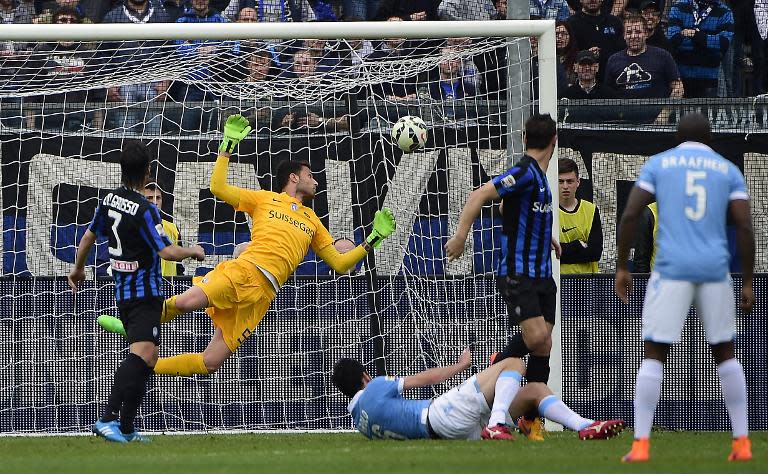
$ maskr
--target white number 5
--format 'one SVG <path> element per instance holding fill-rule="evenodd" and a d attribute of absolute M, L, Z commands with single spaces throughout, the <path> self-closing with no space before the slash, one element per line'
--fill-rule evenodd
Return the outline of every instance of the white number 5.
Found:
<path fill-rule="evenodd" d="M 697 184 L 695 180 L 701 180 L 706 179 L 707 173 L 704 171 L 688 171 L 686 175 L 686 194 L 689 196 L 696 196 L 696 205 L 695 209 L 689 206 L 685 206 L 685 214 L 688 219 L 695 221 L 702 219 L 706 211 L 706 188 L 701 184 Z"/>
<path fill-rule="evenodd" d="M 122 255 L 122 247 L 121 242 L 118 231 L 118 227 L 120 223 L 122 218 L 122 214 L 114 210 L 108 210 L 108 216 L 113 219 L 113 223 L 111 227 L 116 242 L 117 248 L 109 247 L 108 250 L 110 255 L 118 257 Z"/>

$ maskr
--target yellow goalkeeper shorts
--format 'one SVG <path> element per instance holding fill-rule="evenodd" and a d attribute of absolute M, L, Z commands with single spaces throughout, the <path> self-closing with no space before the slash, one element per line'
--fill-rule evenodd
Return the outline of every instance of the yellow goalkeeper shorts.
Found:
<path fill-rule="evenodd" d="M 272 301 L 275 297 L 275 292 L 270 282 L 258 268 L 251 263 L 236 259 L 220 263 L 213 270 L 201 278 L 197 276 L 192 282 L 204 291 L 208 298 L 209 306 L 206 311 L 211 318 L 215 326 L 222 330 L 224 339 L 229 349 L 233 352 L 255 331 L 257 326 L 267 312 Z"/>

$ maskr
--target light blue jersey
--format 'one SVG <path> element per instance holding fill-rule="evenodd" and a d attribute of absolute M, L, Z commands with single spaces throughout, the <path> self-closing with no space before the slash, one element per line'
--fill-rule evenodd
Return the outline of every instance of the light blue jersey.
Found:
<path fill-rule="evenodd" d="M 707 146 L 697 142 L 685 142 L 677 147 L 652 157 L 643 167 L 636 185 L 657 197 L 659 220 L 655 269 L 664 279 L 704 282 L 722 281 L 727 277 L 730 257 L 726 233 L 726 216 L 730 200 L 747 200 L 748 196 L 744 177 L 737 167 Z"/>
<path fill-rule="evenodd" d="M 430 404 L 430 400 L 410 400 L 402 397 L 404 379 L 393 377 L 376 377 L 369 382 L 365 389 L 357 393 L 348 406 L 348 410 L 352 415 L 356 428 L 364 435 L 369 438 L 412 439 L 425 438 L 429 437 L 426 425 L 427 408 Z"/>

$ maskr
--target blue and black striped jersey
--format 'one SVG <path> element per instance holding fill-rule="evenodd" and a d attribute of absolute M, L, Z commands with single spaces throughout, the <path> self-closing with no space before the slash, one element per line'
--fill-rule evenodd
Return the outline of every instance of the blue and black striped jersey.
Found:
<path fill-rule="evenodd" d="M 552 208 L 552 197 L 546 174 L 532 157 L 525 154 L 518 163 L 504 173 L 496 177 L 492 181 L 504 202 L 503 217 L 503 236 L 502 255 L 497 273 L 501 276 L 523 275 L 532 278 L 546 278 L 552 276 L 551 243 L 553 219 Z"/>
<path fill-rule="evenodd" d="M 115 298 L 119 302 L 150 297 L 162 297 L 161 288 L 162 278 L 159 251 L 171 244 L 162 227 L 162 222 L 158 209 L 146 200 L 143 195 L 126 187 L 120 187 L 107 194 L 98 207 L 89 228 L 94 234 L 108 237 L 111 270 L 115 283 Z"/>

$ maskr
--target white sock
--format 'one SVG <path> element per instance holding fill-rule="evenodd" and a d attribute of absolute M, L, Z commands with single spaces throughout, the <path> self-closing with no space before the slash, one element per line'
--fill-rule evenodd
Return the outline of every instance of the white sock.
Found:
<path fill-rule="evenodd" d="M 635 418 L 634 423 L 635 439 L 645 438 L 649 437 L 655 412 L 660 396 L 662 377 L 663 379 L 663 363 L 654 359 L 644 359 L 638 371 L 635 390 L 634 409 Z"/>
<path fill-rule="evenodd" d="M 538 409 L 540 415 L 552 421 L 559 423 L 572 430 L 577 431 L 585 428 L 595 421 L 584 418 L 572 410 L 554 395 L 550 395 L 541 400 Z"/>
<path fill-rule="evenodd" d="M 499 376 L 496 382 L 494 400 L 488 426 L 493 426 L 506 423 L 506 419 L 510 405 L 519 389 L 522 376 L 518 371 L 502 371 Z"/>
<path fill-rule="evenodd" d="M 747 398 L 745 377 L 742 366 L 738 360 L 734 359 L 730 359 L 718 365 L 718 372 L 721 384 L 721 389 L 731 422 L 734 438 L 745 436 L 748 434 L 747 418 Z"/>

